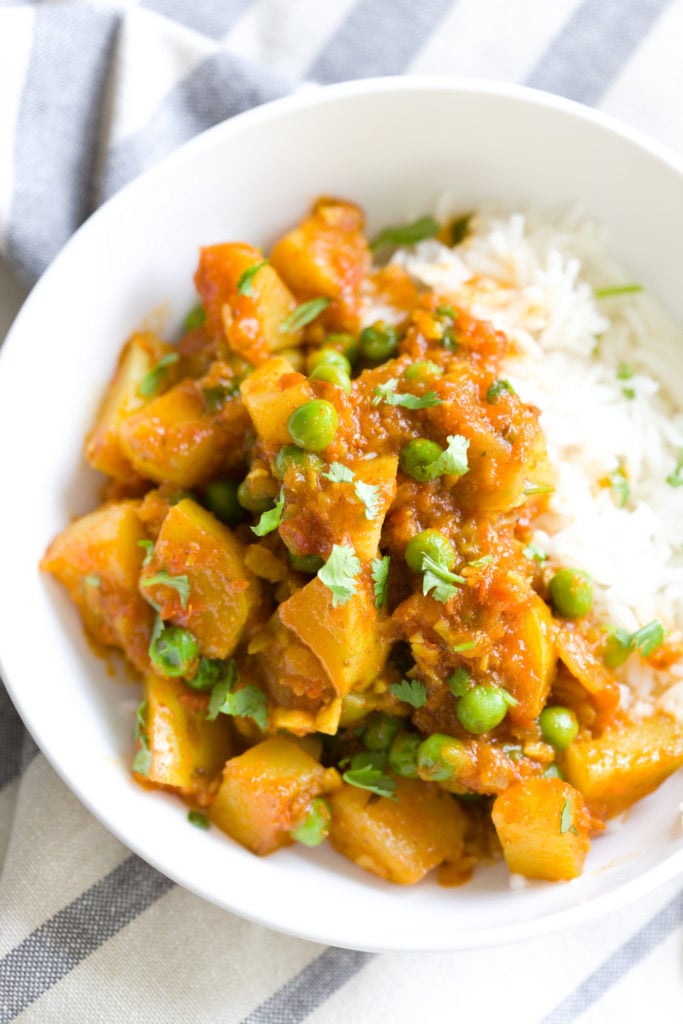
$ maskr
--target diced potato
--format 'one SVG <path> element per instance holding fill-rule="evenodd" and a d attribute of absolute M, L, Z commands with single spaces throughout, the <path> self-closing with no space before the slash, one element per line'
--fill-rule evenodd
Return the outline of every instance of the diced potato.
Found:
<path fill-rule="evenodd" d="M 97 643 L 121 648 L 134 666 L 143 672 L 149 668 L 148 651 L 154 617 L 153 610 L 138 591 L 138 578 L 145 551 L 138 542 L 147 536 L 137 514 L 138 502 L 127 501 L 114 505 L 105 506 L 73 522 L 53 540 L 41 562 L 41 568 L 53 574 L 67 590 L 81 614 L 86 630 Z"/>
<path fill-rule="evenodd" d="M 231 349 L 254 363 L 263 362 L 273 351 L 298 345 L 301 332 L 281 330 L 282 324 L 296 307 L 296 300 L 273 267 L 269 265 L 262 266 L 251 279 L 249 295 L 238 292 L 238 282 L 245 271 L 263 261 L 263 255 L 257 248 L 241 243 L 227 243 L 202 248 L 195 278 L 196 287 L 203 300 L 207 315 L 206 328 L 214 336 L 223 332 Z"/>
<path fill-rule="evenodd" d="M 272 265 L 297 296 L 303 300 L 326 295 L 333 301 L 323 318 L 330 329 L 355 331 L 360 327 L 361 286 L 370 268 L 371 260 L 369 248 L 363 233 L 364 219 L 361 210 L 353 204 L 322 197 L 315 204 L 312 212 L 300 225 L 277 242 L 272 251 L 270 259 Z"/>
<path fill-rule="evenodd" d="M 244 564 L 244 548 L 231 531 L 192 499 L 186 498 L 171 508 L 164 519 L 151 560 L 141 574 L 141 591 L 158 605 L 162 617 L 188 629 L 195 635 L 202 653 L 210 658 L 225 658 L 232 654 L 261 599 L 260 584 Z M 163 571 L 172 576 L 186 576 L 189 583 L 189 598 L 185 607 L 177 589 L 162 583 L 146 587 L 145 581 Z"/>
<path fill-rule="evenodd" d="M 207 721 L 208 696 L 191 690 L 181 680 L 149 675 L 145 679 L 146 719 L 145 738 L 151 755 L 150 766 L 146 775 L 138 777 L 154 785 L 174 788 L 202 805 L 208 803 L 218 787 L 222 769 L 232 750 L 229 717 L 220 714 L 214 721 Z"/>
<path fill-rule="evenodd" d="M 555 642 L 560 659 L 574 678 L 580 683 L 597 715 L 596 721 L 599 726 L 610 719 L 619 703 L 620 695 L 618 682 L 614 676 L 606 667 L 600 656 L 579 629 L 567 624 L 556 622 L 554 626 Z"/>
<path fill-rule="evenodd" d="M 627 724 L 605 731 L 600 737 L 574 741 L 560 758 L 561 765 L 569 781 L 582 792 L 591 808 L 601 816 L 610 816 L 619 813 L 658 787 L 666 778 L 683 765 L 683 727 L 668 715 L 657 715 L 640 722 Z"/>
<path fill-rule="evenodd" d="M 184 488 L 200 486 L 219 473 L 226 474 L 242 468 L 248 419 L 238 394 L 226 397 L 216 409 L 207 398 L 207 390 L 203 387 L 205 380 L 213 385 L 213 376 L 198 381 L 187 379 L 178 384 L 129 417 L 122 423 L 120 433 L 122 450 L 132 466 L 141 476 L 159 483 L 172 483 Z"/>
<path fill-rule="evenodd" d="M 273 357 L 244 380 L 240 388 L 243 400 L 261 442 L 268 448 L 275 450 L 292 442 L 287 426 L 288 419 L 296 408 L 315 397 L 312 387 L 303 375 L 294 371 L 289 361 L 281 357 Z"/>
<path fill-rule="evenodd" d="M 398 799 L 378 798 L 371 792 L 346 784 L 330 798 L 333 816 L 329 840 L 333 847 L 360 867 L 392 882 L 408 885 L 418 882 L 431 870 L 445 861 L 456 863 L 463 857 L 467 815 L 451 796 L 432 785 L 412 780 L 398 779 L 395 794 Z"/>
<path fill-rule="evenodd" d="M 330 793 L 340 785 L 339 775 L 335 769 L 325 769 L 296 743 L 278 736 L 260 743 L 226 763 L 219 791 L 209 810 L 210 819 L 230 836 L 256 854 L 263 855 L 292 842 L 288 834 L 303 817 L 314 797 Z"/>
<path fill-rule="evenodd" d="M 571 879 L 579 875 L 590 846 L 590 833 L 594 823 L 582 795 L 568 783 L 556 778 L 532 778 L 511 786 L 495 799 L 492 811 L 492 819 L 502 846 L 505 859 L 510 871 L 526 877 L 554 881 Z"/>
<path fill-rule="evenodd" d="M 506 688 L 519 703 L 508 710 L 510 721 L 530 725 L 537 718 L 545 704 L 557 664 L 551 615 L 547 604 L 532 590 L 527 606 L 507 616 L 505 632 L 497 647 L 501 670 Z"/>
<path fill-rule="evenodd" d="M 94 427 L 87 438 L 85 446 L 85 458 L 94 468 L 112 477 L 125 478 L 132 476 L 134 471 L 129 460 L 122 449 L 120 435 L 121 424 L 130 415 L 142 407 L 150 399 L 140 393 L 139 388 L 143 379 L 159 362 L 163 356 L 174 352 L 172 346 L 164 344 L 157 336 L 149 332 L 134 334 L 125 345 L 119 357 L 117 367 L 102 404 Z M 175 369 L 174 365 L 168 365 L 159 383 L 173 382 Z"/>
<path fill-rule="evenodd" d="M 279 606 L 277 613 L 281 622 L 291 630 L 317 657 L 331 680 L 337 694 L 342 696 L 355 688 L 363 689 L 373 681 L 382 669 L 388 656 L 390 642 L 386 631 L 382 628 L 370 586 L 359 579 L 357 592 L 343 605 L 333 608 L 331 591 L 316 577 Z"/>

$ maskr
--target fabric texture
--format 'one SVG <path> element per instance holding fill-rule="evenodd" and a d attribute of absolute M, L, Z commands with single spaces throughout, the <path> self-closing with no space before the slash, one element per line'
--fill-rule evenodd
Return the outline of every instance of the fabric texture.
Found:
<path fill-rule="evenodd" d="M 683 153 L 683 61 L 683 0 L 327 0 L 173 0 L 9 3 L 0 0 L 0 258 L 28 285 L 35 281 L 90 211 L 197 132 L 241 111 L 304 87 L 362 77 L 404 73 L 463 74 L 525 83 L 597 106 Z M 58 779 L 27 734 L 0 683 L 0 1022 L 62 1022 L 274 1024 L 409 1021 L 444 1015 L 476 1022 L 503 1018 L 507 1024 L 562 1024 L 652 1020 L 664 1024 L 683 1021 L 683 894 L 680 879 L 599 922 L 504 949 L 424 956 L 369 954 L 319 946 L 280 935 L 226 914 L 184 891 L 132 854 L 95 821 Z"/>

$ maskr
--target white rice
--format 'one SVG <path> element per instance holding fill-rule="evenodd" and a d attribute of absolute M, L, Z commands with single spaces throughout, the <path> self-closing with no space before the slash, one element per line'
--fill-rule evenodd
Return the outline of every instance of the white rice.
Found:
<path fill-rule="evenodd" d="M 550 563 L 587 569 L 595 583 L 595 610 L 603 621 L 631 632 L 658 618 L 673 637 L 683 632 L 683 487 L 672 487 L 665 479 L 674 471 L 683 447 L 683 412 L 676 404 L 676 386 L 683 376 L 683 333 L 650 296 L 641 292 L 596 300 L 595 289 L 633 283 L 607 252 L 605 231 L 571 213 L 558 223 L 535 215 L 478 213 L 467 240 L 453 251 L 430 239 L 392 257 L 414 277 L 509 334 L 519 353 L 508 360 L 504 372 L 522 399 L 539 407 L 551 462 L 556 469 L 556 490 L 535 541 L 549 555 Z M 648 714 L 657 706 L 683 719 L 683 662 L 667 673 L 656 673 L 635 654 L 624 667 L 623 701 L 634 714 Z M 631 491 L 625 508 L 605 481 L 622 466 Z M 624 363 L 636 372 L 626 382 L 616 375 Z M 368 310 L 368 319 L 375 319 L 385 311 Z M 633 389 L 634 398 L 626 397 L 624 388 Z"/>

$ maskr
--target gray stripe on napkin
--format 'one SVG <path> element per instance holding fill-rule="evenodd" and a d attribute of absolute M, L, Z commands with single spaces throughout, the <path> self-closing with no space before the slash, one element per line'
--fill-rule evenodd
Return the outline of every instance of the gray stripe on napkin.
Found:
<path fill-rule="evenodd" d="M 7 234 L 7 252 L 12 263 L 29 282 L 38 277 L 70 236 L 91 211 L 91 184 L 97 157 L 99 126 L 110 61 L 120 17 L 116 11 L 96 11 L 86 7 L 38 6 L 35 15 L 33 42 L 28 70 L 20 103 L 15 139 L 15 187 Z"/>
<path fill-rule="evenodd" d="M 342 81 L 360 77 L 393 75 L 403 71 L 453 5 L 453 0 L 422 0 L 418 4 L 412 0 L 359 0 L 310 68 L 305 77 L 323 83 Z"/>
<path fill-rule="evenodd" d="M 0 679 L 0 790 L 23 772 L 33 758 L 38 752 L 38 748 L 30 735 L 25 728 L 11 701 L 2 681 Z"/>
<path fill-rule="evenodd" d="M 241 1024 L 299 1024 L 364 967 L 376 955 L 365 952 L 330 947 L 292 979 L 246 1017 Z"/>
<path fill-rule="evenodd" d="M 252 65 L 230 54 L 219 52 L 204 61 L 167 95 L 148 124 L 139 133 L 126 139 L 110 153 L 103 177 L 103 198 L 107 198 L 145 169 L 200 132 L 236 114 L 291 92 L 292 83 L 266 69 Z"/>
<path fill-rule="evenodd" d="M 580 984 L 578 988 L 559 1004 L 542 1020 L 539 1024 L 572 1024 L 590 1007 L 680 926 L 683 922 L 683 890 L 678 895 L 656 914 L 624 944 Z"/>
<path fill-rule="evenodd" d="M 6 1024 L 49 989 L 104 943 L 172 888 L 175 883 L 132 854 L 116 868 L 32 933 L 0 961 L 0 1024 Z"/>
<path fill-rule="evenodd" d="M 252 0 L 181 0 L 143 0 L 142 5 L 182 25 L 216 39 L 225 35 L 247 7 L 251 4 Z"/>
<path fill-rule="evenodd" d="M 546 51 L 528 78 L 526 84 L 588 104 L 597 105 L 625 63 L 671 0 L 585 0 L 568 20 L 560 33 Z"/>

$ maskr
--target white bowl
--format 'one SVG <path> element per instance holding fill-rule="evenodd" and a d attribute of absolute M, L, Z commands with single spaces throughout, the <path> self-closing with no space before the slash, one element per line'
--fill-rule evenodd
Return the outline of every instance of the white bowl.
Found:
<path fill-rule="evenodd" d="M 611 228 L 615 255 L 682 320 L 680 262 L 683 233 L 683 174 L 673 159 L 630 130 L 575 104 L 521 88 L 441 79 L 387 79 L 346 84 L 290 98 L 249 112 L 205 133 L 138 180 L 96 213 L 71 240 L 32 293 L 4 346 L 0 363 L 0 472 L 5 496 L 0 506 L 0 654 L 3 676 L 26 724 L 57 771 L 91 811 L 128 846 L 179 883 L 226 909 L 277 929 L 330 944 L 381 950 L 454 950 L 528 937 L 597 915 L 665 881 L 683 868 L 683 849 L 679 805 L 683 799 L 683 775 L 675 776 L 594 844 L 582 877 L 568 884 L 533 884 L 512 892 L 504 866 L 480 868 L 467 886 L 446 890 L 429 880 L 409 890 L 389 885 L 357 869 L 331 850 L 290 849 L 263 860 L 252 856 L 215 829 L 206 834 L 188 825 L 183 804 L 168 795 L 143 791 L 130 778 L 130 721 L 121 708 L 135 693 L 110 677 L 86 644 L 76 612 L 58 586 L 36 569 L 47 542 L 75 515 L 93 506 L 97 482 L 80 459 L 81 445 L 124 338 L 152 314 L 172 330 L 193 302 L 192 276 L 198 245 L 231 239 L 266 245 L 300 217 L 315 196 L 326 192 L 360 201 L 369 214 L 371 229 L 431 210 L 445 189 L 456 195 L 463 210 L 490 200 L 560 209 L 576 204 Z"/>

